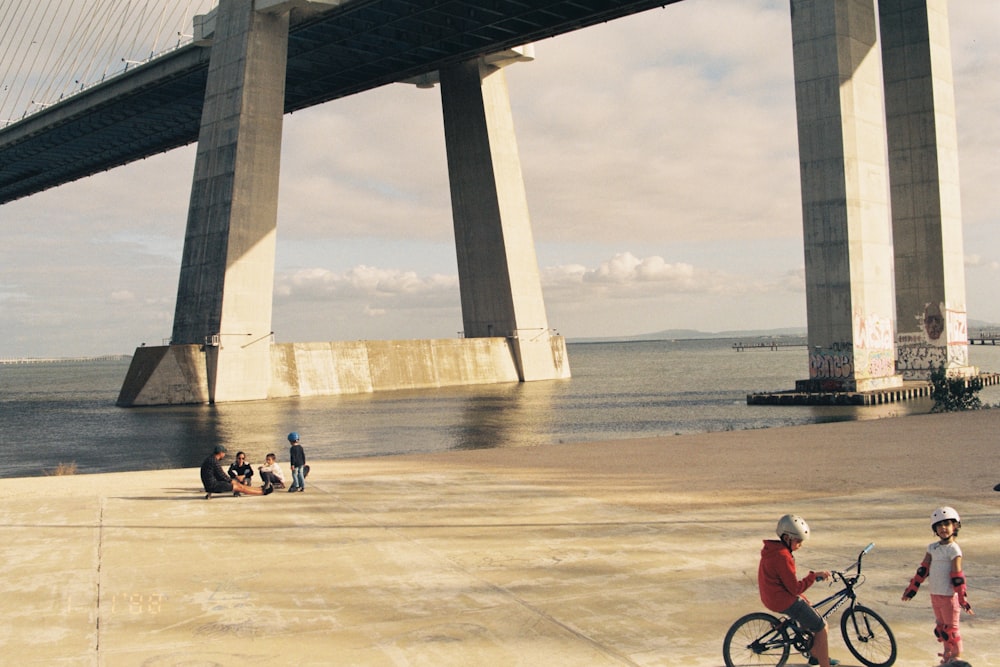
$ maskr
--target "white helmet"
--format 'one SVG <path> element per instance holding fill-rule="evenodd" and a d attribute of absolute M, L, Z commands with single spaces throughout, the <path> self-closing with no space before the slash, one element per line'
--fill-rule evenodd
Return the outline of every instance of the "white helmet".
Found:
<path fill-rule="evenodd" d="M 943 521 L 952 520 L 959 524 L 962 522 L 958 513 L 954 508 L 947 506 L 935 509 L 931 516 L 931 526 L 932 528 L 937 524 Z"/>
<path fill-rule="evenodd" d="M 779 519 L 776 529 L 776 535 L 780 538 L 787 534 L 794 538 L 804 542 L 808 537 L 810 533 L 809 527 L 805 520 L 796 515 L 786 514 Z"/>

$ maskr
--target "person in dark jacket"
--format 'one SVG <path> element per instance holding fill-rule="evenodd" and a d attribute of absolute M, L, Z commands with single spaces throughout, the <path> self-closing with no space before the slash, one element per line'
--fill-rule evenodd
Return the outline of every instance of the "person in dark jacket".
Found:
<path fill-rule="evenodd" d="M 252 478 L 254 474 L 253 467 L 246 460 L 245 452 L 237 452 L 235 461 L 229 467 L 228 471 L 229 477 L 238 481 L 248 486 L 252 486 Z"/>
<path fill-rule="evenodd" d="M 290 445 L 290 462 L 292 478 L 292 483 L 288 490 L 289 492 L 304 491 L 306 467 L 306 460 L 304 450 L 299 442 L 300 438 L 298 432 L 293 432 L 288 434 L 288 438 Z"/>
<path fill-rule="evenodd" d="M 206 492 L 205 498 L 209 499 L 213 494 L 226 493 L 232 493 L 237 496 L 242 494 L 255 495 L 268 495 L 271 491 L 270 487 L 262 489 L 252 487 L 230 478 L 223 471 L 219 462 L 226 456 L 226 448 L 221 445 L 216 445 L 213 450 L 202 463 L 200 471 L 201 479 Z"/>

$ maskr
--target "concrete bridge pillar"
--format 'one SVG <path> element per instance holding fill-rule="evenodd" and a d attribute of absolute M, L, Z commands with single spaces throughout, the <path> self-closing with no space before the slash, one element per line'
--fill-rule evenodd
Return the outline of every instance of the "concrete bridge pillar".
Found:
<path fill-rule="evenodd" d="M 439 71 L 465 338 L 506 337 L 510 342 L 521 381 L 570 377 L 563 339 L 550 334 L 543 297 L 505 77 L 502 69 L 477 58 Z"/>
<path fill-rule="evenodd" d="M 950 375 L 975 375 L 978 369 L 969 366 L 963 243 L 961 219 L 957 139 L 947 0 L 897 0 L 879 3 L 889 154 L 896 294 L 898 368 L 906 379 L 929 379 L 931 371 L 944 364 Z"/>
<path fill-rule="evenodd" d="M 903 379 L 896 371 L 892 233 L 889 209 L 882 71 L 874 0 L 791 0 L 793 51 L 803 213 L 810 378 L 797 382 L 797 389 L 805 391 L 865 391 L 901 386 Z"/>
<path fill-rule="evenodd" d="M 220 0 L 215 16 L 214 35 L 184 245 L 170 350 L 138 351 L 118 402 L 125 405 L 158 403 L 249 400 L 267 398 L 271 377 L 271 320 L 279 169 L 289 20 L 288 11 L 260 12 L 248 0 Z"/>

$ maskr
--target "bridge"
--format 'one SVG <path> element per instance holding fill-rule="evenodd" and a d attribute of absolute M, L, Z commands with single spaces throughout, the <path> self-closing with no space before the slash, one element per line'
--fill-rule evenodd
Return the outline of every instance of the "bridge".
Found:
<path fill-rule="evenodd" d="M 119 405 L 223 401 L 461 383 L 550 379 L 570 376 L 564 343 L 547 325 L 502 66 L 532 57 L 521 45 L 672 2 L 499 0 L 489 2 L 381 0 L 222 0 L 214 12 L 196 19 L 193 42 L 0 129 L 0 204 L 196 140 L 198 148 L 171 345 L 137 350 Z M 809 374 L 800 391 L 878 391 L 893 389 L 943 363 L 956 375 L 972 375 L 968 352 L 953 101 L 946 0 L 791 0 L 791 17 L 805 235 Z M 456 239 L 465 340 L 277 345 L 270 340 L 278 163 L 283 114 L 396 81 L 440 86 Z"/>
<path fill-rule="evenodd" d="M 533 0 L 424 2 L 417 0 L 336 0 L 277 2 L 256 0 L 255 4 L 268 12 L 290 12 L 283 112 L 291 112 L 392 83 L 429 75 L 448 66 L 681 0 L 547 0 Z M 198 139 L 210 60 L 214 17 L 204 16 L 196 20 L 194 41 L 44 108 L 0 131 L 0 204 L 194 142 Z"/>

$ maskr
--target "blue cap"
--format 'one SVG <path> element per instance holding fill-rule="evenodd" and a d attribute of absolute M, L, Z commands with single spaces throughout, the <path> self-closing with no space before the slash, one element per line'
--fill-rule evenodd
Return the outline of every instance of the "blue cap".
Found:
<path fill-rule="evenodd" d="M 287 437 L 289 441 L 290 442 L 294 442 L 299 441 L 300 438 L 298 432 L 290 432 Z"/>

